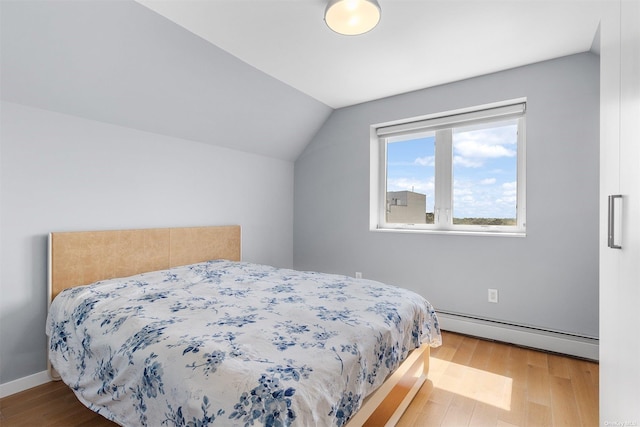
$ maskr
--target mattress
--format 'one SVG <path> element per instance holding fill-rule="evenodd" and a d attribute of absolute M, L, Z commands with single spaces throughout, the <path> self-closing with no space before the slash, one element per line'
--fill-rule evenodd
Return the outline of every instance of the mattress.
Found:
<path fill-rule="evenodd" d="M 364 398 L 378 387 L 412 350 L 423 344 L 438 346 L 441 340 L 436 314 L 427 300 L 411 291 L 373 281 L 313 272 L 302 272 L 249 263 L 215 260 L 121 279 L 107 280 L 62 291 L 51 304 L 46 326 L 51 364 L 86 406 L 120 425 L 133 426 L 205 426 L 209 425 L 272 426 L 343 426 L 360 407 Z"/>

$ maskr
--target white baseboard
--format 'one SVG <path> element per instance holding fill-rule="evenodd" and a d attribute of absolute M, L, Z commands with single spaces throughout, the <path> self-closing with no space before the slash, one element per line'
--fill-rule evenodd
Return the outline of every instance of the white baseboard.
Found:
<path fill-rule="evenodd" d="M 441 329 L 498 341 L 554 352 L 570 355 L 592 360 L 599 361 L 599 340 L 595 338 L 582 337 L 558 332 L 548 331 L 514 325 L 510 325 L 491 321 L 485 321 L 481 319 L 469 318 L 448 313 L 437 313 Z"/>
<path fill-rule="evenodd" d="M 41 372 L 11 381 L 7 383 L 0 384 L 0 398 L 2 398 L 28 389 L 36 386 L 44 384 L 51 381 L 51 380 L 46 370 Z"/>

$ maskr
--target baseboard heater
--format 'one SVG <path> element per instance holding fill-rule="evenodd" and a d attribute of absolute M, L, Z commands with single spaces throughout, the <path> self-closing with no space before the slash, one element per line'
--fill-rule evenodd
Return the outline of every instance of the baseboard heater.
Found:
<path fill-rule="evenodd" d="M 436 309 L 441 329 L 498 341 L 579 357 L 595 361 L 599 360 L 599 338 L 560 331 L 490 319 L 443 310 Z"/>

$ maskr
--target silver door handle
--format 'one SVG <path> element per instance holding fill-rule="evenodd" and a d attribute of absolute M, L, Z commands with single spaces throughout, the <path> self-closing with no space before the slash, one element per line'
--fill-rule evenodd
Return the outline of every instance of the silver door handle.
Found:
<path fill-rule="evenodd" d="M 622 249 L 622 246 L 615 243 L 615 199 L 622 199 L 623 195 L 609 195 L 608 198 L 608 247 L 615 249 Z"/>

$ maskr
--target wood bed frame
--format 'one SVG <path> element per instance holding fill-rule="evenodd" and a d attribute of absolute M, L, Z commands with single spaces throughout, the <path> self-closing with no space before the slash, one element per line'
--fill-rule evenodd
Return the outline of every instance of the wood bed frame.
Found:
<path fill-rule="evenodd" d="M 49 234 L 48 284 L 49 302 L 64 289 L 88 284 L 101 280 L 122 277 L 215 259 L 225 259 L 236 261 L 241 260 L 241 227 L 235 225 L 180 228 L 161 228 L 105 231 L 59 232 Z M 383 385 L 366 398 L 361 408 L 345 427 L 368 426 L 392 426 L 396 424 L 426 379 L 429 366 L 429 346 L 425 344 L 412 352 L 397 370 L 388 377 Z M 53 380 L 60 380 L 59 376 L 48 360 L 49 374 Z"/>

